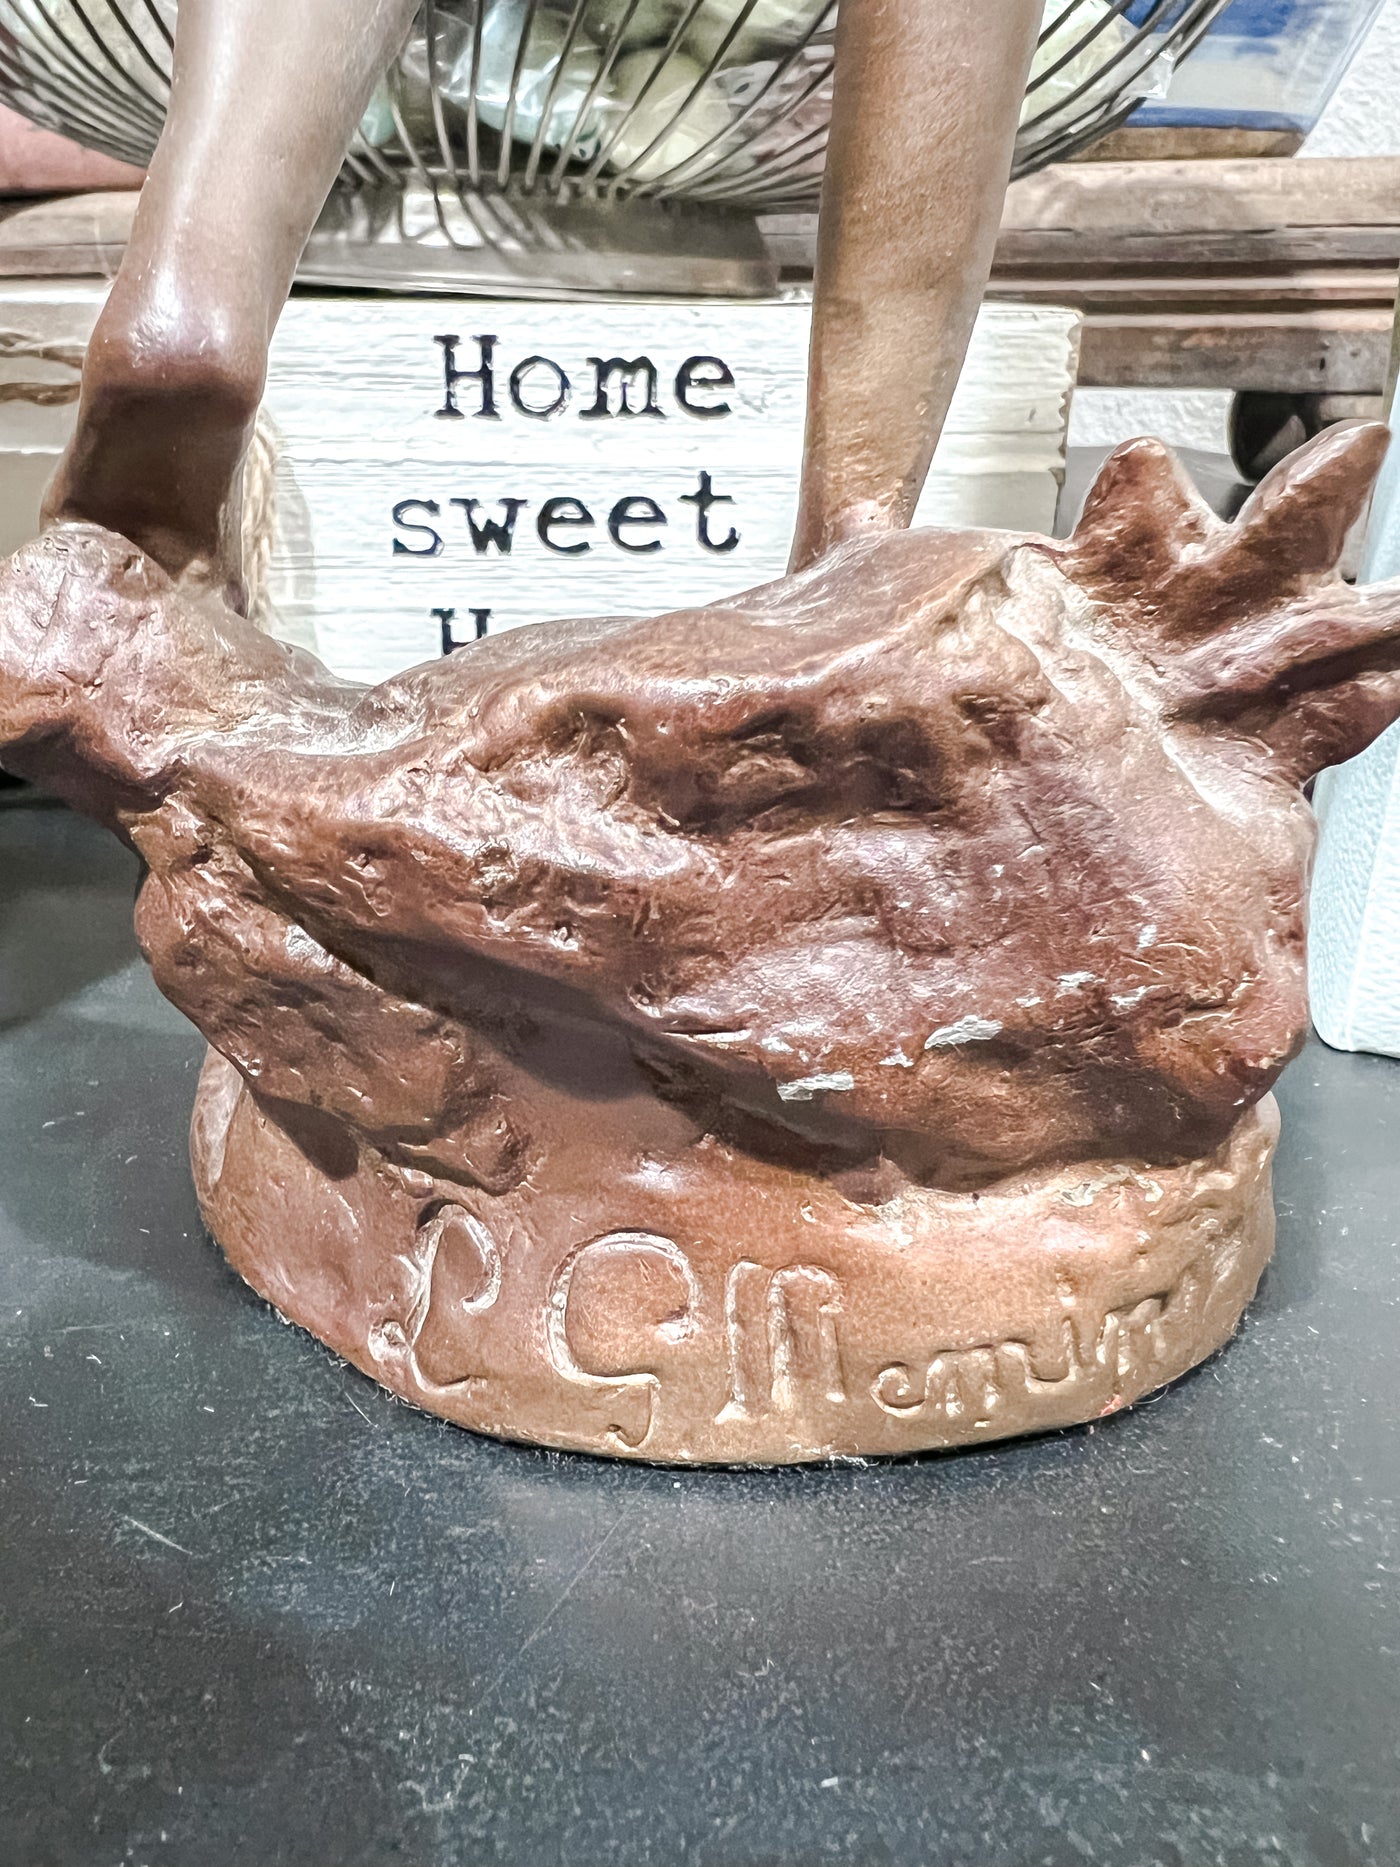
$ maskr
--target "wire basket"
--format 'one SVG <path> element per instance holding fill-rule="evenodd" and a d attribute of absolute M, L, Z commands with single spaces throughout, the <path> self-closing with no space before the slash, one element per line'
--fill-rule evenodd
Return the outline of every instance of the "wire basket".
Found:
<path fill-rule="evenodd" d="M 363 278 L 363 248 L 379 248 L 375 283 L 424 283 L 424 268 L 389 254 L 436 249 L 426 273 L 441 276 L 443 254 L 520 252 L 576 254 L 602 231 L 595 211 L 581 233 L 550 210 L 631 205 L 649 231 L 631 246 L 654 251 L 661 226 L 692 248 L 706 219 L 812 207 L 819 193 L 831 101 L 835 0 L 427 0 L 402 52 L 375 93 L 346 159 L 342 197 L 332 211 L 320 248 L 341 253 L 318 276 Z M 0 96 L 32 120 L 118 158 L 144 165 L 155 146 L 168 94 L 176 0 L 0 0 Z M 1145 97 L 1162 95 L 1166 80 L 1230 0 L 1048 0 L 1016 145 L 1016 175 L 1073 154 L 1124 121 Z M 718 289 L 744 289 L 715 255 Z M 645 209 L 647 200 L 690 211 L 667 219 Z M 706 290 L 698 275 L 680 286 Z"/>

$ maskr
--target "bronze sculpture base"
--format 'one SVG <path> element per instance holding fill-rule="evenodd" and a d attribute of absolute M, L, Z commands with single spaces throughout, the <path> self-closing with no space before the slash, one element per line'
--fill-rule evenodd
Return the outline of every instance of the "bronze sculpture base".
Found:
<path fill-rule="evenodd" d="M 111 825 L 147 862 L 136 927 L 157 982 L 218 1050 L 199 1095 L 194 1164 L 210 1227 L 256 1290 L 392 1390 L 448 1418 L 494 1434 L 659 1461 L 761 1463 L 903 1453 L 1065 1425 L 1113 1411 L 1180 1374 L 1228 1338 L 1270 1252 L 1271 1088 L 1305 1028 L 1305 891 L 1314 827 L 1299 784 L 1365 745 L 1400 713 L 1400 585 L 1351 590 L 1331 570 L 1387 438 L 1366 426 L 1333 430 L 1267 480 L 1231 526 L 1205 511 L 1159 445 L 1134 442 L 1109 461 L 1070 540 L 936 531 L 854 541 L 803 575 L 676 617 L 545 623 L 365 690 L 276 645 L 213 598 L 197 601 L 112 533 L 62 525 L 0 569 L 0 754 Z"/>
<path fill-rule="evenodd" d="M 641 1144 L 628 1147 L 614 1113 L 506 1198 L 487 1199 L 363 1149 L 357 1165 L 337 1179 L 318 1169 L 262 1114 L 234 1068 L 212 1052 L 201 1083 L 193 1131 L 194 1170 L 207 1222 L 237 1270 L 270 1303 L 404 1399 L 482 1433 L 655 1462 L 773 1464 L 948 1448 L 1091 1420 L 1129 1405 L 1204 1359 L 1231 1336 L 1273 1248 L 1270 1166 L 1278 1124 L 1272 1097 L 1250 1110 L 1215 1156 L 1168 1169 L 1104 1161 L 1017 1177 L 982 1193 L 906 1192 L 884 1205 L 861 1205 L 782 1167 L 726 1175 L 719 1159 L 656 1161 Z"/>
<path fill-rule="evenodd" d="M 1107 462 L 1072 537 L 906 531 L 981 294 L 1039 10 L 1036 0 L 842 0 L 794 576 L 677 614 L 560 621 L 505 634 L 368 690 L 268 641 L 243 616 L 237 484 L 275 322 L 306 234 L 413 0 L 377 0 L 342 31 L 327 0 L 183 8 L 172 108 L 118 279 L 88 353 L 76 434 L 47 502 L 54 526 L 0 569 L 0 757 L 128 840 L 147 864 L 135 924 L 158 984 L 215 1046 L 195 1116 L 194 1165 L 209 1225 L 265 1297 L 398 1394 L 479 1431 L 623 1456 L 678 1462 L 785 1462 L 955 1446 L 1108 1414 L 1185 1371 L 1229 1336 L 1270 1252 L 1271 1086 L 1303 1036 L 1310 776 L 1359 752 L 1400 716 L 1400 584 L 1349 590 L 1335 570 L 1388 443 L 1380 426 L 1337 427 L 1271 474 L 1228 526 L 1203 503 L 1160 444 L 1131 442 Z"/>

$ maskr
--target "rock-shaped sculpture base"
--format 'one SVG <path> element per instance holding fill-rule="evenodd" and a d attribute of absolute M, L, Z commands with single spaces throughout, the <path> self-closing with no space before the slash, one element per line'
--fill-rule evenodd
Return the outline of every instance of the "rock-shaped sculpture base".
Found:
<path fill-rule="evenodd" d="M 201 1084 L 193 1134 L 195 1174 L 207 1222 L 239 1273 L 276 1308 L 406 1400 L 482 1433 L 655 1462 L 773 1464 L 948 1448 L 1091 1420 L 1116 1411 L 1184 1373 L 1230 1337 L 1273 1249 L 1270 1167 L 1278 1123 L 1272 1097 L 1249 1112 L 1213 1157 L 1168 1169 L 1109 1162 L 1021 1177 L 981 1193 L 905 1192 L 885 1205 L 859 1205 L 779 1166 L 758 1177 L 747 1160 L 716 1207 L 713 1160 L 698 1172 L 638 1155 L 601 1185 L 595 1163 L 614 1135 L 548 1160 L 538 1181 L 491 1200 L 365 1152 L 353 1172 L 331 1180 L 264 1117 L 233 1067 L 212 1053 Z"/>
<path fill-rule="evenodd" d="M 1228 1338 L 1270 1252 L 1271 1088 L 1305 1032 L 1306 878 L 1316 829 L 1300 787 L 1400 717 L 1400 584 L 1349 589 L 1334 566 L 1386 447 L 1383 429 L 1332 429 L 1260 486 L 1233 525 L 1214 517 L 1156 443 L 1130 443 L 1108 461 L 1071 539 L 924 532 L 854 539 L 799 576 L 673 617 L 560 622 L 507 633 L 371 690 L 345 682 L 180 587 L 110 532 L 61 525 L 0 569 L 0 757 L 111 825 L 146 861 L 135 926 L 158 983 L 215 1047 L 196 1118 L 195 1166 L 210 1227 L 257 1291 L 395 1392 L 462 1424 L 503 1436 L 660 1461 L 777 1463 L 953 1446 L 1099 1417 L 1176 1377 Z"/>

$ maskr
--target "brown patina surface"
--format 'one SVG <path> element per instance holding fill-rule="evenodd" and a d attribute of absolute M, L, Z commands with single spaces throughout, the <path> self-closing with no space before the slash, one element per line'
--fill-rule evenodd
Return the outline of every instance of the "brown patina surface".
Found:
<path fill-rule="evenodd" d="M 137 926 L 160 986 L 215 1046 L 195 1117 L 195 1167 L 210 1226 L 254 1287 L 389 1387 L 468 1426 L 560 1445 L 671 1460 L 784 1460 L 951 1445 L 1110 1412 L 1191 1365 L 1232 1331 L 1271 1248 L 1272 1083 L 1304 1031 L 1304 895 L 1314 825 L 1299 786 L 1400 716 L 1400 589 L 1349 590 L 1331 568 L 1383 452 L 1384 429 L 1334 429 L 1266 482 L 1234 526 L 1215 520 L 1156 443 L 1132 443 L 1109 462 L 1073 539 L 920 532 L 856 539 L 804 572 L 715 608 L 646 620 L 567 622 L 504 636 L 370 691 L 263 637 L 215 595 L 194 598 L 114 534 L 62 524 L 0 571 L 0 756 L 127 836 L 148 863 Z"/>

